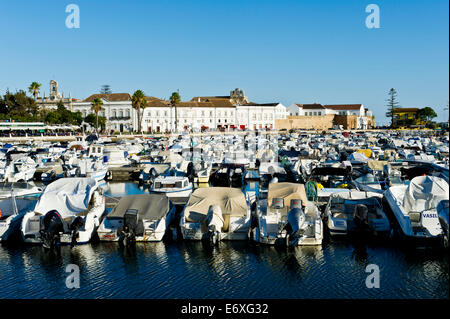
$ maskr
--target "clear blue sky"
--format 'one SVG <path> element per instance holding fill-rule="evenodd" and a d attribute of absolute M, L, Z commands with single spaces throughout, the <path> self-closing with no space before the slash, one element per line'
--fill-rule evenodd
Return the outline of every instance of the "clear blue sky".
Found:
<path fill-rule="evenodd" d="M 41 82 L 48 95 L 48 84 L 51 79 L 57 80 L 62 90 L 77 98 L 84 98 L 99 91 L 102 84 L 109 84 L 114 92 L 131 92 L 140 88 L 148 95 L 166 98 L 179 88 L 183 101 L 198 95 L 226 95 L 236 87 L 243 89 L 250 100 L 257 102 L 308 103 L 318 102 L 323 104 L 362 103 L 375 112 L 378 124 L 386 123 L 385 112 L 385 100 L 390 87 L 396 88 L 401 106 L 433 107 L 439 115 L 439 120 L 448 120 L 444 109 L 449 97 L 449 6 L 447 0 L 417 1 L 396 0 L 296 1 L 235 0 L 179 1 L 124 1 L 67 0 L 13 1 L 0 0 L 0 93 L 10 90 L 24 89 L 33 81 Z M 365 8 L 370 2 L 380 6 L 381 29 L 367 29 Z M 67 29 L 65 6 L 73 2 L 80 7 L 81 21 L 79 29 Z"/>

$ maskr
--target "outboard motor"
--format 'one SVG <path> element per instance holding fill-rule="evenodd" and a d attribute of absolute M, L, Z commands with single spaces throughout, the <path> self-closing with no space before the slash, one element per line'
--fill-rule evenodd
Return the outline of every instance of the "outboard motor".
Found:
<path fill-rule="evenodd" d="M 297 246 L 299 240 L 303 235 L 305 231 L 306 214 L 302 208 L 301 200 L 297 200 L 293 199 L 291 202 L 291 208 L 287 216 L 287 223 L 285 228 L 287 232 L 287 237 L 288 239 L 287 244 L 292 247 Z"/>
<path fill-rule="evenodd" d="M 232 183 L 234 174 L 235 173 L 234 170 L 234 168 L 233 170 L 230 166 L 227 170 L 227 171 L 229 186 L 232 187 Z"/>
<path fill-rule="evenodd" d="M 367 206 L 363 204 L 357 204 L 355 207 L 353 218 L 354 223 L 356 232 L 361 233 L 367 232 L 369 229 L 368 213 L 369 211 Z"/>
<path fill-rule="evenodd" d="M 81 216 L 77 216 L 72 222 L 69 226 L 69 230 L 73 231 L 72 232 L 71 244 L 70 247 L 73 248 L 77 241 L 79 230 L 84 224 L 84 220 Z"/>
<path fill-rule="evenodd" d="M 152 167 L 149 172 L 149 180 L 153 181 L 158 175 L 158 174 L 155 168 L 153 167 Z"/>
<path fill-rule="evenodd" d="M 216 205 L 210 205 L 209 209 L 204 222 L 207 228 L 207 233 L 204 239 L 208 240 L 210 244 L 214 245 L 217 244 L 220 239 L 220 233 L 224 224 L 224 220 L 222 216 L 222 212 L 220 206 Z"/>
<path fill-rule="evenodd" d="M 43 247 L 47 249 L 52 249 L 56 247 L 60 242 L 60 235 L 59 233 L 64 231 L 62 219 L 59 213 L 55 210 L 51 210 L 45 215 L 41 224 L 40 234 L 43 242 Z"/>
<path fill-rule="evenodd" d="M 187 166 L 186 173 L 187 171 L 186 175 L 191 183 L 193 181 L 194 173 L 194 166 L 192 162 L 189 162 Z"/>
<path fill-rule="evenodd" d="M 119 243 L 124 245 L 127 246 L 130 244 L 135 242 L 135 238 L 138 231 L 138 210 L 134 209 L 129 209 L 125 212 L 123 220 L 123 226 L 119 231 Z"/>

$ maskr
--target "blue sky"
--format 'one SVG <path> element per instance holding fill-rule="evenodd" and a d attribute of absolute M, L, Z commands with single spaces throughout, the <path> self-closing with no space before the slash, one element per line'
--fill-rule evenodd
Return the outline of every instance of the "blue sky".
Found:
<path fill-rule="evenodd" d="M 10 90 L 24 89 L 33 81 L 41 82 L 48 95 L 48 84 L 51 79 L 58 80 L 61 90 L 77 98 L 84 98 L 99 91 L 102 84 L 109 84 L 114 92 L 131 92 L 140 88 L 148 95 L 166 98 L 179 88 L 183 101 L 198 95 L 226 95 L 236 87 L 243 89 L 251 101 L 266 103 L 278 101 L 287 106 L 293 103 L 321 103 L 325 104 L 362 103 L 374 112 L 378 124 L 387 123 L 385 102 L 389 88 L 396 87 L 401 107 L 433 107 L 439 115 L 439 120 L 447 120 L 447 113 L 443 110 L 449 98 L 449 5 L 447 0 L 410 1 L 402 0 L 377 1 L 335 0 L 284 1 L 249 0 L 169 1 L 120 1 L 70 0 L 12 1 L 0 0 L 0 93 Z M 380 8 L 381 29 L 369 29 L 365 27 L 366 5 L 376 3 Z M 76 3 L 80 9 L 80 29 L 66 29 L 66 5 Z"/>

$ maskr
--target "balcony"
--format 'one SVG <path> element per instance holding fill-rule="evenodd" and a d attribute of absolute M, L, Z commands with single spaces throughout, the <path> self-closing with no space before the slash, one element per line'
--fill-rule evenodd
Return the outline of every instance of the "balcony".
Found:
<path fill-rule="evenodd" d="M 107 120 L 114 121 L 126 121 L 131 119 L 131 117 L 130 116 L 126 117 L 127 116 L 123 117 L 119 117 L 115 116 L 117 117 L 109 117 L 109 119 Z"/>

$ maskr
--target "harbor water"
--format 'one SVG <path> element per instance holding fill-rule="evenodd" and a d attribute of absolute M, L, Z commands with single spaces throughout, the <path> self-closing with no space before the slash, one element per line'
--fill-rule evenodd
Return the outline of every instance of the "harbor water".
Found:
<path fill-rule="evenodd" d="M 134 247 L 122 248 L 116 243 L 93 243 L 73 247 L 63 246 L 59 253 L 45 251 L 39 246 L 30 246 L 19 243 L 3 243 L 0 247 L 0 290 L 2 298 L 206 298 L 403 298 L 449 298 L 449 263 L 447 254 L 433 250 L 407 250 L 394 240 L 355 247 L 351 242 L 326 240 L 321 247 L 299 247 L 292 249 L 264 246 L 253 246 L 246 242 L 222 242 L 214 248 L 199 242 L 174 241 L 153 243 L 137 243 Z M 117 197 L 148 192 L 134 183 L 113 183 L 106 186 L 106 195 Z M 80 272 L 80 287 L 76 289 L 66 288 L 67 273 L 65 268 L 70 264 L 78 265 Z M 365 281 L 371 272 L 366 272 L 368 265 L 378 265 L 380 275 L 379 288 L 368 288 Z"/>

